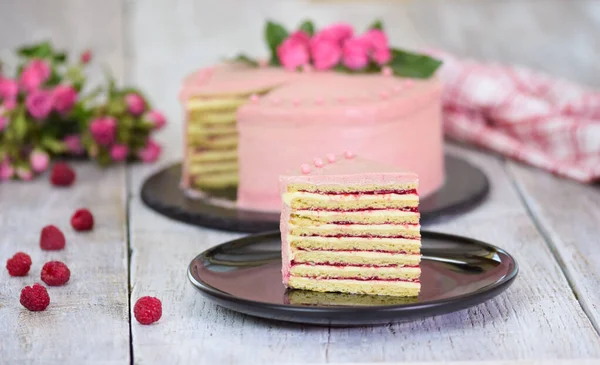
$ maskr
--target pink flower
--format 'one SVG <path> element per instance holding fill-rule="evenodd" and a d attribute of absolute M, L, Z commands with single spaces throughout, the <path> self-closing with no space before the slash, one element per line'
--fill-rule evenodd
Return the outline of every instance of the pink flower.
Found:
<path fill-rule="evenodd" d="M 77 92 L 72 86 L 68 85 L 59 85 L 54 88 L 53 92 L 54 106 L 55 110 L 60 113 L 63 114 L 70 112 L 77 99 Z"/>
<path fill-rule="evenodd" d="M 289 37 L 277 47 L 277 55 L 283 67 L 289 70 L 296 70 L 299 66 L 307 64 L 309 61 L 309 56 L 308 45 L 302 35 L 298 34 L 304 32 L 297 32 Z"/>
<path fill-rule="evenodd" d="M 342 55 L 342 51 L 340 45 L 330 40 L 323 38 L 316 38 L 316 37 L 311 40 L 310 49 L 314 67 L 318 70 L 327 70 L 338 64 Z"/>
<path fill-rule="evenodd" d="M 12 99 L 14 100 L 5 100 L 3 105 L 2 106 L 5 110 L 10 111 L 14 109 L 15 109 L 16 105 L 17 104 L 16 99 Z"/>
<path fill-rule="evenodd" d="M 21 74 L 20 79 L 20 83 L 23 88 L 28 91 L 34 90 L 38 88 L 50 77 L 51 71 L 50 65 L 46 61 L 39 59 L 34 59 L 26 66 Z"/>
<path fill-rule="evenodd" d="M 20 167 L 22 168 L 17 168 L 16 173 L 17 176 L 21 179 L 25 181 L 29 181 L 32 180 L 33 176 L 33 175 L 32 171 L 26 168 L 24 168 Z"/>
<path fill-rule="evenodd" d="M 373 60 L 379 64 L 379 65 L 383 65 L 387 63 L 392 59 L 390 50 L 386 48 L 387 49 L 378 49 L 373 52 L 371 56 Z"/>
<path fill-rule="evenodd" d="M 125 100 L 129 112 L 133 115 L 138 116 L 142 114 L 145 110 L 146 107 L 143 98 L 139 95 L 135 93 L 130 93 L 126 95 Z"/>
<path fill-rule="evenodd" d="M 301 30 L 298 30 L 291 34 L 288 38 L 305 45 L 306 46 L 308 46 L 310 41 L 310 36 L 305 32 Z"/>
<path fill-rule="evenodd" d="M 41 172 L 45 171 L 48 167 L 49 163 L 49 156 L 46 152 L 39 150 L 35 150 L 31 153 L 30 158 L 30 163 L 33 170 L 33 171 L 37 172 Z"/>
<path fill-rule="evenodd" d="M 138 155 L 141 160 L 148 163 L 156 161 L 160 155 L 161 151 L 161 146 L 153 140 L 149 139 L 145 147 L 138 151 Z"/>
<path fill-rule="evenodd" d="M 0 78 L 0 98 L 6 102 L 11 101 L 15 102 L 18 94 L 18 84 L 15 80 L 9 79 Z"/>
<path fill-rule="evenodd" d="M 9 119 L 7 117 L 0 115 L 0 132 L 1 132 L 7 127 L 9 123 Z"/>
<path fill-rule="evenodd" d="M 325 39 L 341 45 L 345 40 L 353 36 L 354 31 L 351 25 L 344 23 L 336 23 L 324 28 L 316 34 L 315 33 L 315 38 L 320 39 Z"/>
<path fill-rule="evenodd" d="M 345 66 L 351 69 L 356 70 L 364 68 L 369 63 L 368 53 L 369 49 L 369 45 L 365 39 L 361 37 L 357 37 L 348 39 L 344 42 L 343 49 L 343 62 Z"/>
<path fill-rule="evenodd" d="M 13 177 L 14 173 L 14 169 L 7 159 L 5 159 L 0 165 L 0 181 L 4 181 L 8 180 Z"/>
<path fill-rule="evenodd" d="M 128 146 L 126 145 L 120 144 L 116 144 L 111 147 L 111 148 L 110 152 L 111 156 L 114 161 L 122 161 L 126 159 L 128 154 Z"/>
<path fill-rule="evenodd" d="M 164 127 L 166 123 L 166 120 L 164 116 L 161 112 L 155 110 L 152 110 L 146 115 L 146 119 L 151 122 L 154 126 L 154 129 L 158 130 Z"/>
<path fill-rule="evenodd" d="M 376 29 L 372 29 L 367 32 L 363 36 L 368 42 L 370 46 L 373 50 L 389 49 L 388 40 L 386 34 L 382 30 Z"/>
<path fill-rule="evenodd" d="M 103 117 L 95 119 L 91 122 L 90 127 L 90 131 L 94 139 L 101 145 L 107 146 L 113 143 L 115 136 L 117 125 L 116 120 L 110 117 Z"/>
<path fill-rule="evenodd" d="M 64 137 L 63 142 L 65 145 L 68 151 L 74 154 L 78 155 L 83 153 L 84 149 L 82 145 L 80 136 L 76 135 L 69 135 Z"/>
<path fill-rule="evenodd" d="M 51 93 L 47 91 L 43 90 L 34 90 L 27 96 L 25 101 L 26 107 L 30 115 L 39 120 L 41 120 L 47 117 L 51 111 L 53 106 L 53 98 Z"/>
<path fill-rule="evenodd" d="M 86 50 L 85 52 L 81 54 L 80 61 L 82 64 L 86 64 L 90 62 L 92 57 L 92 54 L 90 50 Z"/>

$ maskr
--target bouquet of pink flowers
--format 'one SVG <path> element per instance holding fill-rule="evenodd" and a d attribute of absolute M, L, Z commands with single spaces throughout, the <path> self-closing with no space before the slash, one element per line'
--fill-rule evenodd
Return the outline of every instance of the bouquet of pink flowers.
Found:
<path fill-rule="evenodd" d="M 270 58 L 268 64 L 272 66 L 280 66 L 292 71 L 302 69 L 331 70 L 350 73 L 370 73 L 381 72 L 402 77 L 425 78 L 432 76 L 442 63 L 428 55 L 415 53 L 391 47 L 381 21 L 374 21 L 363 34 L 356 34 L 354 28 L 350 24 L 339 23 L 317 30 L 311 21 L 305 21 L 295 30 L 290 33 L 283 25 L 268 20 L 265 29 L 265 38 L 270 51 Z M 244 55 L 239 55 L 233 61 L 244 62 L 252 66 L 259 66 L 260 62 Z"/>
<path fill-rule="evenodd" d="M 153 109 L 148 101 L 138 90 L 131 88 L 118 89 L 110 76 L 106 86 L 83 92 L 86 79 L 83 70 L 91 59 L 91 53 L 87 51 L 81 55 L 77 63 L 69 65 L 66 53 L 55 51 L 48 42 L 22 48 L 17 51 L 21 61 L 14 78 L 4 75 L 0 67 L 0 181 L 15 178 L 29 180 L 47 169 L 52 158 L 63 156 L 82 156 L 94 159 L 101 165 L 132 159 L 140 159 L 145 162 L 154 162 L 159 156 L 162 148 L 149 137 L 153 132 L 162 128 L 166 122 L 164 115 Z"/>

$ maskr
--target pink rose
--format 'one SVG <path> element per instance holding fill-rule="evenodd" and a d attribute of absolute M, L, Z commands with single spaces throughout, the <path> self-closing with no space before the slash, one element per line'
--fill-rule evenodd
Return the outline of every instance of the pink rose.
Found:
<path fill-rule="evenodd" d="M 380 65 L 383 65 L 387 63 L 391 60 L 391 53 L 389 49 L 385 48 L 386 49 L 376 49 L 371 55 L 372 59 Z"/>
<path fill-rule="evenodd" d="M 43 90 L 33 90 L 26 98 L 25 103 L 27 110 L 31 116 L 39 120 L 41 120 L 47 117 L 51 111 L 53 106 L 53 98 L 51 93 L 47 91 Z"/>
<path fill-rule="evenodd" d="M 125 98 L 125 103 L 126 101 L 128 111 L 133 115 L 138 116 L 142 114 L 145 110 L 146 106 L 144 101 L 142 97 L 139 95 L 135 93 L 128 93 Z"/>
<path fill-rule="evenodd" d="M 0 78 L 0 99 L 7 101 L 16 101 L 17 96 L 19 91 L 18 88 L 18 84 L 15 80 L 9 79 Z"/>
<path fill-rule="evenodd" d="M 308 46 L 304 39 L 301 35 L 289 37 L 277 47 L 277 55 L 282 66 L 289 70 L 295 70 L 302 65 L 308 64 L 309 60 L 309 55 Z"/>
<path fill-rule="evenodd" d="M 4 100 L 4 102 L 1 107 L 5 110 L 8 111 L 10 111 L 16 108 L 17 103 L 16 99 L 11 99 L 13 100 Z"/>
<path fill-rule="evenodd" d="M 35 150 L 31 153 L 30 158 L 30 163 L 33 170 L 33 171 L 38 172 L 42 172 L 46 170 L 48 168 L 49 164 L 49 156 L 46 152 L 39 150 Z"/>
<path fill-rule="evenodd" d="M 315 38 L 311 39 L 310 50 L 312 56 L 313 62 L 314 67 L 318 70 L 326 70 L 338 64 L 340 60 L 342 55 L 342 51 L 340 45 L 330 40 L 323 38 Z"/>
<path fill-rule="evenodd" d="M 122 161 L 126 159 L 128 154 L 128 146 L 126 145 L 120 144 L 116 144 L 111 147 L 110 153 L 111 157 L 114 161 Z"/>
<path fill-rule="evenodd" d="M 20 79 L 20 83 L 23 88 L 28 91 L 34 90 L 38 88 L 50 77 L 51 71 L 50 65 L 46 61 L 39 59 L 34 59 L 25 67 L 21 74 Z"/>
<path fill-rule="evenodd" d="M 28 181 L 32 180 L 33 176 L 33 175 L 32 171 L 26 168 L 17 168 L 16 173 L 17 176 L 24 181 Z"/>
<path fill-rule="evenodd" d="M 316 34 L 315 33 L 315 38 L 320 39 L 325 39 L 337 43 L 341 45 L 345 40 L 353 36 L 354 31 L 351 25 L 344 23 L 336 23 L 324 28 Z"/>
<path fill-rule="evenodd" d="M 368 65 L 369 60 L 368 56 L 369 46 L 367 42 L 364 38 L 359 38 L 357 37 L 348 39 L 344 42 L 343 49 L 343 64 L 347 67 L 354 70 L 358 70 L 363 68 Z"/>
<path fill-rule="evenodd" d="M 166 120 L 164 116 L 161 112 L 155 110 L 151 110 L 146 116 L 146 119 L 151 122 L 154 126 L 154 130 L 158 130 L 164 127 L 166 123 Z"/>
<path fill-rule="evenodd" d="M 288 38 L 305 45 L 308 46 L 310 41 L 310 38 L 309 34 L 301 30 L 298 30 L 291 34 Z"/>
<path fill-rule="evenodd" d="M 370 46 L 373 50 L 389 49 L 388 40 L 386 34 L 382 31 L 378 29 L 372 29 L 367 32 L 363 36 L 368 42 Z"/>
<path fill-rule="evenodd" d="M 0 115 L 0 132 L 1 132 L 7 127 L 9 123 L 9 119 L 7 117 Z"/>
<path fill-rule="evenodd" d="M 161 146 L 153 140 L 149 139 L 145 147 L 138 151 L 138 155 L 141 160 L 148 163 L 156 161 L 160 155 L 161 151 Z"/>
<path fill-rule="evenodd" d="M 115 136 L 117 125 L 116 120 L 110 117 L 103 117 L 95 119 L 91 122 L 90 127 L 90 131 L 94 139 L 101 145 L 107 146 L 113 143 Z"/>
<path fill-rule="evenodd" d="M 90 62 L 92 57 L 92 54 L 90 50 L 88 50 L 81 54 L 80 61 L 82 64 L 86 64 Z"/>
<path fill-rule="evenodd" d="M 8 180 L 12 178 L 14 174 L 14 169 L 7 159 L 5 159 L 0 165 L 0 181 L 4 181 Z"/>
<path fill-rule="evenodd" d="M 63 142 L 70 153 L 77 155 L 81 154 L 85 151 L 82 145 L 80 136 L 76 135 L 69 135 L 64 137 Z"/>
<path fill-rule="evenodd" d="M 60 113 L 63 114 L 70 112 L 77 99 L 77 93 L 73 87 L 68 85 L 59 85 L 54 88 L 53 92 L 54 106 L 55 110 Z"/>

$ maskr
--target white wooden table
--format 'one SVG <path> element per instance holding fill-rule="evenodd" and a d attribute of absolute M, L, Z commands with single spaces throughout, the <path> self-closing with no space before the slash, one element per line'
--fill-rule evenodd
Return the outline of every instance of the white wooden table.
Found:
<path fill-rule="evenodd" d="M 447 152 L 462 156 L 485 171 L 491 182 L 491 192 L 486 202 L 467 214 L 424 228 L 474 237 L 505 248 L 517 258 L 521 271 L 516 281 L 505 293 L 481 305 L 455 313 L 407 323 L 365 328 L 326 328 L 279 323 L 253 318 L 224 309 L 201 297 L 186 278 L 186 266 L 195 255 L 214 245 L 242 235 L 195 227 L 169 220 L 144 206 L 138 194 L 146 176 L 180 158 L 180 138 L 178 128 L 171 128 L 160 137 L 168 145 L 159 164 L 119 166 L 101 170 L 88 162 L 75 164 L 79 178 L 72 189 L 52 189 L 45 175 L 33 182 L 0 184 L 0 263 L 21 249 L 33 256 L 32 272 L 25 278 L 11 278 L 3 267 L 0 271 L 0 364 L 182 364 L 369 363 L 424 362 L 462 364 L 473 359 L 491 364 L 548 364 L 550 359 L 569 360 L 569 364 L 600 364 L 600 305 L 600 191 L 597 186 L 586 186 L 556 178 L 545 173 L 483 153 L 447 143 Z M 40 266 L 49 259 L 64 260 L 73 272 L 68 286 L 48 289 L 53 302 L 45 312 L 30 312 L 19 305 L 19 291 L 39 279 Z M 163 302 L 163 318 L 152 326 L 142 326 L 132 319 L 132 303 L 144 295 L 158 296 Z M 40 228 L 53 223 L 64 231 L 68 242 L 65 251 L 42 252 L 38 245 Z M 71 213 L 79 207 L 89 207 L 97 220 L 93 233 L 75 234 L 68 223 Z"/>

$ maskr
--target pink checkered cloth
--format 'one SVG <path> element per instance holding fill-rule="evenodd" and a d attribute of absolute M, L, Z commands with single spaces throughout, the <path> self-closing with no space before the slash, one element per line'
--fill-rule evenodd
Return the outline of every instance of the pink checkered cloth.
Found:
<path fill-rule="evenodd" d="M 481 147 L 568 178 L 583 182 L 590 182 L 600 179 L 600 93 L 564 80 L 555 79 L 543 74 L 522 68 L 479 63 L 468 60 L 461 60 L 441 52 L 429 52 L 445 61 L 438 74 L 445 85 L 444 100 L 444 128 L 446 136 L 456 140 Z"/>

